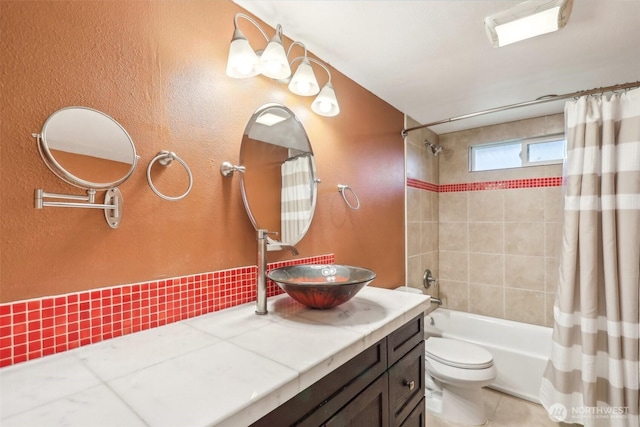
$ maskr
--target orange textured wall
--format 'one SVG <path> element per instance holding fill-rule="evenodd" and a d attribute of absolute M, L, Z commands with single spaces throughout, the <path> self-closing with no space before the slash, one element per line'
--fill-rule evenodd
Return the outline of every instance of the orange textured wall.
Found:
<path fill-rule="evenodd" d="M 318 117 L 308 109 L 311 100 L 290 94 L 286 86 L 262 77 L 238 81 L 225 76 L 226 57 L 233 29 L 233 15 L 242 10 L 228 0 L 205 1 L 67 2 L 0 1 L 0 135 L 1 139 L 0 216 L 0 302 L 10 301 L 255 264 L 256 250 L 255 233 L 242 205 L 239 176 L 227 180 L 218 173 L 222 160 L 237 162 L 244 126 L 257 107 L 269 102 L 283 103 L 296 113 L 307 130 L 316 155 L 320 184 L 317 212 L 309 233 L 298 246 L 301 257 L 335 252 L 336 262 L 372 268 L 379 274 L 374 286 L 391 287 L 404 282 L 404 169 L 401 113 L 333 69 L 333 81 L 341 106 L 341 114 L 333 118 Z M 56 110 L 73 104 L 99 109 L 119 121 L 132 137 L 141 160 L 132 177 L 120 187 L 124 197 L 124 219 L 119 229 L 109 229 L 101 211 L 87 209 L 33 208 L 33 192 L 37 187 L 49 192 L 82 193 L 54 177 L 41 161 L 31 134 L 39 131 L 47 117 Z M 191 194 L 183 200 L 169 203 L 154 195 L 146 181 L 146 167 L 158 150 L 175 151 L 191 168 L 195 180 Z M 169 196 L 182 193 L 186 187 L 186 175 L 177 163 L 162 171 L 154 171 L 155 185 Z M 357 191 L 363 205 L 359 211 L 348 210 L 336 188 L 339 183 L 349 184 Z M 269 262 L 291 258 L 289 253 L 269 253 Z M 259 40 L 248 26 L 245 34 L 259 48 Z"/>

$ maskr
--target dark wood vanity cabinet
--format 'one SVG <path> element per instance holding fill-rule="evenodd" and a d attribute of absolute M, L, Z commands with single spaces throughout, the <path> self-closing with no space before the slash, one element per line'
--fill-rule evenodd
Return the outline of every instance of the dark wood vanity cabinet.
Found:
<path fill-rule="evenodd" d="M 285 426 L 316 427 L 320 426 L 403 427 L 425 427 L 424 382 L 424 322 L 423 315 L 419 315 L 380 341 L 265 416 L 251 426 L 256 427 L 274 427 Z"/>

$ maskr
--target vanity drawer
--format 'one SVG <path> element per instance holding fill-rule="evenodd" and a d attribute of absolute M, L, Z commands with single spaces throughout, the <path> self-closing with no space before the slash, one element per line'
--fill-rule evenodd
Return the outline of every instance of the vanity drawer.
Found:
<path fill-rule="evenodd" d="M 390 367 L 401 358 L 422 341 L 424 341 L 424 316 L 421 314 L 407 323 L 391 334 L 387 338 L 388 363 Z"/>
<path fill-rule="evenodd" d="M 420 342 L 401 359 L 389 369 L 389 388 L 390 426 L 400 426 L 424 397 L 425 382 L 425 363 L 424 358 L 425 347 L 424 340 L 420 340 Z"/>

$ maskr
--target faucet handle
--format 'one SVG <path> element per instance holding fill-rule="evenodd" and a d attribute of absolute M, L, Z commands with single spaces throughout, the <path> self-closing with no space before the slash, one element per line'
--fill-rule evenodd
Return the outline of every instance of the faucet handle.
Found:
<path fill-rule="evenodd" d="M 279 233 L 274 231 L 269 231 L 265 229 L 259 229 L 257 230 L 258 234 L 258 238 L 263 239 L 269 235 L 273 235 L 277 236 Z"/>

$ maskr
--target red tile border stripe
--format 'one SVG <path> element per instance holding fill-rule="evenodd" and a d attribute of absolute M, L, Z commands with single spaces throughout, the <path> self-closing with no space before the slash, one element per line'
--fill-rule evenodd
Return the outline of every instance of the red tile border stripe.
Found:
<path fill-rule="evenodd" d="M 438 185 L 412 178 L 407 178 L 407 183 L 405 184 L 409 187 L 420 189 L 433 192 L 438 192 Z"/>
<path fill-rule="evenodd" d="M 441 193 L 452 192 L 477 191 L 496 190 L 531 188 L 555 187 L 563 185 L 563 177 L 549 177 L 545 178 L 537 178 L 480 182 L 470 183 L 448 184 L 437 185 L 411 178 L 407 178 L 407 186 L 410 187 Z"/>
<path fill-rule="evenodd" d="M 0 304 L 0 367 L 8 366 L 90 344 L 236 306 L 256 300 L 257 266 L 249 266 L 179 277 L 99 289 L 22 301 Z M 268 264 L 268 270 L 290 265 L 315 264 L 331 264 L 335 262 L 334 253 Z M 284 293 L 276 284 L 268 280 L 267 296 L 272 296 Z"/>

